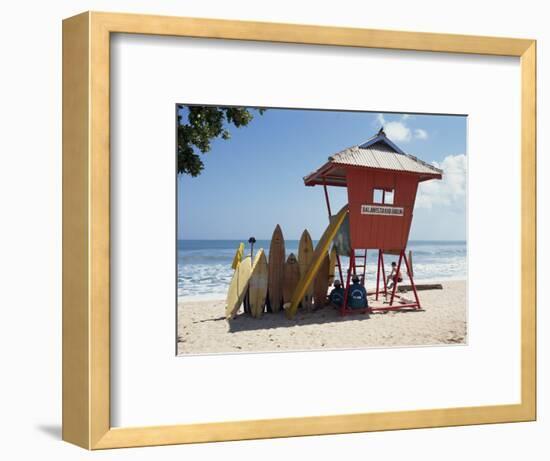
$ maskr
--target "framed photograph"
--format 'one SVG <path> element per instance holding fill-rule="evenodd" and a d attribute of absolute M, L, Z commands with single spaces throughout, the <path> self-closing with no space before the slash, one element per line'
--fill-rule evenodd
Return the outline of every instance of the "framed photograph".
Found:
<path fill-rule="evenodd" d="M 96 449 L 524 421 L 536 419 L 536 130 L 536 45 L 535 40 L 88 12 L 63 21 L 63 440 L 90 449 Z"/>

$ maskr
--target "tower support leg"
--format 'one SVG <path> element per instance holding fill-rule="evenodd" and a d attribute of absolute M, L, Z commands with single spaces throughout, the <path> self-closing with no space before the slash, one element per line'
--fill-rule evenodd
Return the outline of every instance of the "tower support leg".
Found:
<path fill-rule="evenodd" d="M 349 269 L 348 269 L 344 294 L 343 304 L 342 304 L 340 312 L 343 317 L 346 314 L 348 297 L 352 270 L 354 270 L 354 266 L 353 257 L 350 257 Z"/>
<path fill-rule="evenodd" d="M 332 217 L 330 201 L 328 191 L 327 185 L 325 180 L 323 180 L 323 186 L 325 199 L 327 207 L 329 221 L 329 225 Z M 340 255 L 337 254 L 336 256 L 339 274 L 340 278 L 340 282 L 343 283 L 343 277 L 342 266 L 341 262 Z"/>
<path fill-rule="evenodd" d="M 367 249 L 364 250 L 363 263 L 363 272 L 361 276 L 361 278 L 363 286 L 365 286 L 366 280 L 366 276 L 367 258 Z"/>
<path fill-rule="evenodd" d="M 390 301 L 390 306 L 393 306 L 393 302 L 394 300 L 398 282 L 398 277 L 397 277 L 400 273 L 401 264 L 403 259 L 404 254 L 404 250 L 401 250 L 398 261 L 395 279 L 392 287 L 392 291 Z"/>
<path fill-rule="evenodd" d="M 410 264 L 407 257 L 403 251 L 404 263 L 405 261 L 405 263 L 411 286 L 412 287 L 415 298 L 416 303 L 417 305 L 417 309 L 421 309 L 420 301 L 418 295 L 416 287 L 414 282 L 414 278 L 411 269 Z"/>
<path fill-rule="evenodd" d="M 337 252 L 336 256 L 340 281 L 343 282 L 343 277 L 342 266 L 340 256 Z"/>
<path fill-rule="evenodd" d="M 379 284 L 380 280 L 381 264 L 381 250 L 379 250 L 378 255 L 377 267 L 376 284 L 376 298 L 375 296 L 376 301 L 378 301 L 379 295 Z"/>

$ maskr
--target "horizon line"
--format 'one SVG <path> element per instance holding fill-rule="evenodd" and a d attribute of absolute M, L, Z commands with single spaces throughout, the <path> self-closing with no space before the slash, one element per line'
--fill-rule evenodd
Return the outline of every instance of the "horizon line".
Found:
<path fill-rule="evenodd" d="M 176 241 L 244 241 L 248 241 L 247 239 L 235 238 L 177 238 Z M 466 242 L 468 239 L 409 239 L 409 242 L 427 241 L 434 242 Z M 272 238 L 261 238 L 253 237 L 257 240 L 263 240 L 268 241 Z M 300 238 L 284 238 L 284 240 L 300 240 Z M 318 240 L 317 238 L 312 240 Z"/>

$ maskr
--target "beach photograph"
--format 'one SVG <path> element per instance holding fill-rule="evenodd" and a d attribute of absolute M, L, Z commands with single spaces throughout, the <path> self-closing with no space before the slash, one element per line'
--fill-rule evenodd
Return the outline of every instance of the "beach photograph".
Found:
<path fill-rule="evenodd" d="M 449 115 L 177 104 L 176 109 L 177 152 L 177 355 L 310 351 L 396 347 L 465 345 L 468 340 L 467 265 L 467 116 Z"/>

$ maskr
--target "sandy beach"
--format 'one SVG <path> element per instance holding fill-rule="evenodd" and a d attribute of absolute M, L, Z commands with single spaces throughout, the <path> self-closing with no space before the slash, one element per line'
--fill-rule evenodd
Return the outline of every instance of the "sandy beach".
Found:
<path fill-rule="evenodd" d="M 465 344 L 467 340 L 466 281 L 442 282 L 443 290 L 420 291 L 419 295 L 423 310 L 415 312 L 405 311 L 353 315 L 341 317 L 337 311 L 328 306 L 315 312 L 298 312 L 295 319 L 289 321 L 282 312 L 275 314 L 265 314 L 259 320 L 243 314 L 242 307 L 236 318 L 229 323 L 225 319 L 225 300 L 180 301 L 178 305 L 178 355 L 194 354 L 311 350 L 454 344 Z M 406 296 L 413 297 L 409 291 Z"/>

